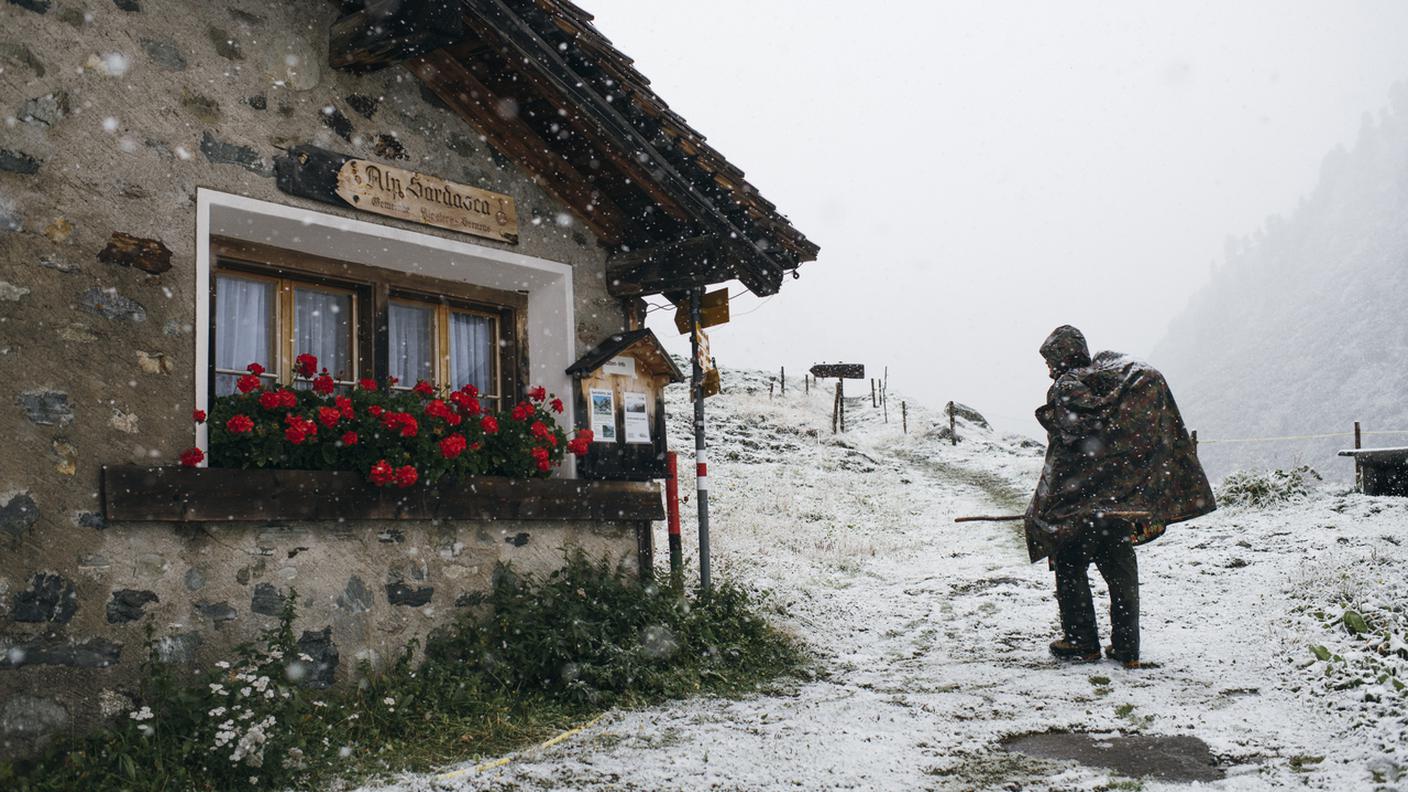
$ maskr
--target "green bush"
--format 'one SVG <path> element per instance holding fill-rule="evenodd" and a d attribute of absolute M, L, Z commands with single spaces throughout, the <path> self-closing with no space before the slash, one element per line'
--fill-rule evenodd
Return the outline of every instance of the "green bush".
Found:
<path fill-rule="evenodd" d="M 759 596 L 729 583 L 688 595 L 669 587 L 640 584 L 624 570 L 574 554 L 565 567 L 541 579 L 499 568 L 492 588 L 459 622 L 432 635 L 422 653 L 412 644 L 392 666 L 377 674 L 363 664 L 357 683 L 326 691 L 308 686 L 311 658 L 300 654 L 292 630 L 295 596 L 290 596 L 279 626 L 237 650 L 237 659 L 186 679 L 158 660 L 154 641 L 135 708 L 105 728 L 30 761 L 0 765 L 0 787 L 9 790 L 196 790 L 308 788 L 334 777 L 353 777 L 399 769 L 422 770 L 469 757 L 506 750 L 558 731 L 611 705 L 635 706 L 698 693 L 737 693 L 801 668 L 800 648 L 759 616 Z"/>
<path fill-rule="evenodd" d="M 1254 508 L 1263 508 L 1300 500 L 1310 494 L 1315 482 L 1322 481 L 1321 475 L 1308 466 L 1303 465 L 1288 471 L 1278 469 L 1270 472 L 1258 472 L 1242 471 L 1230 474 L 1224 479 L 1218 494 L 1219 504 L 1226 506 L 1242 506 Z"/>

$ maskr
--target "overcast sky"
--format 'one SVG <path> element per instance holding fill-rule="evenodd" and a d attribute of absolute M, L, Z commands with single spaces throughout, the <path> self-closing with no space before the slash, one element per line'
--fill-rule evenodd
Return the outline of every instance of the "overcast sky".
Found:
<path fill-rule="evenodd" d="M 1085 331 L 1093 347 L 1146 356 L 1222 254 L 1225 237 L 1251 233 L 1271 214 L 1288 212 L 1312 186 L 1325 153 L 1354 139 L 1364 114 L 1386 106 L 1390 84 L 1408 77 L 1408 2 L 949 2 L 942 0 L 710 0 L 709 4 L 610 0 L 578 0 L 664 97 L 823 250 L 770 301 L 744 296 L 733 303 L 734 322 L 709 332 L 720 365 L 801 370 L 822 360 L 866 363 L 870 374 L 889 366 L 891 387 L 937 408 L 951 398 L 974 405 L 1002 428 L 1037 433 L 1031 414 L 1049 384 L 1036 347 L 1055 325 L 1071 322 Z M 688 350 L 663 311 L 652 314 L 652 327 L 677 350 Z"/>

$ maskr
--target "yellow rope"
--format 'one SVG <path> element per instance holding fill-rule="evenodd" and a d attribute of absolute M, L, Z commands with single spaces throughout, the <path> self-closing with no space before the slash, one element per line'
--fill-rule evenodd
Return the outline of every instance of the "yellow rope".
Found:
<path fill-rule="evenodd" d="M 434 781 L 450 781 L 505 766 L 513 760 L 516 755 L 511 754 L 495 760 L 464 768 L 440 774 L 434 777 Z M 602 714 L 581 725 L 566 731 L 535 746 L 533 750 L 544 750 L 552 747 L 576 735 L 593 726 L 606 715 Z"/>

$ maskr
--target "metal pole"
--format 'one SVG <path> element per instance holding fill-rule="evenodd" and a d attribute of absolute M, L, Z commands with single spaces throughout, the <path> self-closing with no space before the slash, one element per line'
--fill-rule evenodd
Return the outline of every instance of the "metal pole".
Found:
<path fill-rule="evenodd" d="M 704 370 L 699 359 L 699 330 L 701 317 L 702 287 L 694 287 L 690 292 L 691 339 L 693 366 L 694 428 L 696 455 L 696 470 L 701 588 L 705 591 L 711 590 L 708 505 L 707 452 L 705 438 L 705 419 L 703 390 Z"/>

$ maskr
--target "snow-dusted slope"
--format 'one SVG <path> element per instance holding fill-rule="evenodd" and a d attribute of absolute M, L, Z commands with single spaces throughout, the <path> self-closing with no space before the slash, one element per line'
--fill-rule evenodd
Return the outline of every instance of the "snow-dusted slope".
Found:
<path fill-rule="evenodd" d="M 947 418 L 911 404 L 909 434 L 902 436 L 894 398 L 888 424 L 866 398 L 852 400 L 846 434 L 830 434 L 830 394 L 790 387 L 786 397 L 769 398 L 766 375 L 725 371 L 725 393 L 708 401 L 716 569 L 770 587 L 787 612 L 782 621 L 820 655 L 820 677 L 740 700 L 702 699 L 610 715 L 583 733 L 543 751 L 527 751 L 503 767 L 445 782 L 413 776 L 393 785 L 400 791 L 438 788 L 552 790 L 1107 789 L 1121 778 L 1108 770 L 1011 754 L 997 744 L 1006 736 L 1057 729 L 1108 734 L 1191 735 L 1206 741 L 1228 778 L 1209 784 L 1218 789 L 1369 789 L 1374 772 L 1392 778 L 1392 760 L 1403 766 L 1404 706 L 1389 683 L 1334 690 L 1347 677 L 1327 675 L 1308 647 L 1315 645 L 1359 663 L 1348 632 L 1313 615 L 1318 610 L 1337 618 L 1347 589 L 1390 610 L 1408 572 L 1408 502 L 1328 492 L 1266 513 L 1229 510 L 1171 529 L 1165 538 L 1141 550 L 1145 657 L 1161 667 L 1129 672 L 1112 663 L 1066 666 L 1049 659 L 1045 646 L 1057 633 L 1051 576 L 1044 564 L 1030 565 L 1013 524 L 953 524 L 957 514 L 1020 512 L 1041 465 L 1040 446 L 960 420 L 957 447 L 942 436 Z M 691 450 L 688 406 L 682 388 L 670 399 L 672 447 Z M 694 539 L 693 501 L 685 505 L 687 547 Z M 1176 784 L 1145 778 L 1143 790 L 1182 788 Z"/>

